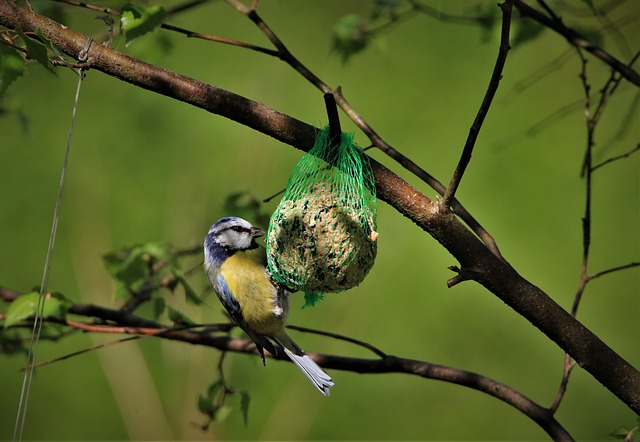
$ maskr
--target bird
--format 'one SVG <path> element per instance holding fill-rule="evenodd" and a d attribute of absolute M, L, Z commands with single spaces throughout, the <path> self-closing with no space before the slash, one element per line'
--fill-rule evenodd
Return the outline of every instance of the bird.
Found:
<path fill-rule="evenodd" d="M 261 229 L 253 226 L 247 221 L 241 218 L 231 216 L 222 218 L 212 225 L 204 239 L 204 269 L 215 292 L 233 321 L 253 340 L 265 366 L 264 348 L 275 356 L 282 350 L 307 377 L 322 394 L 329 397 L 329 389 L 335 385 L 330 376 L 319 366 L 286 334 L 285 327 L 289 309 L 288 304 L 289 289 L 273 280 L 267 267 L 266 249 L 255 241 L 266 232 Z"/>

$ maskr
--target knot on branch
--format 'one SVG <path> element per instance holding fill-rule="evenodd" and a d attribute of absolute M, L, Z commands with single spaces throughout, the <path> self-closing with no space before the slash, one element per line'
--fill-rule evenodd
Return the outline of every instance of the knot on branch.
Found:
<path fill-rule="evenodd" d="M 479 273 L 478 271 L 467 269 L 461 269 L 456 266 L 449 266 L 448 269 L 452 271 L 457 273 L 457 275 L 447 281 L 448 289 L 462 282 L 469 280 L 476 280 Z"/>

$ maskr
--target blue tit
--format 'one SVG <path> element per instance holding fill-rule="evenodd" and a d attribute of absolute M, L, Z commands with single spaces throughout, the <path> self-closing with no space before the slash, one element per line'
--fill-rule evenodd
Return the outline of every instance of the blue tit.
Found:
<path fill-rule="evenodd" d="M 253 226 L 245 220 L 237 217 L 225 217 L 216 222 L 210 229 L 204 241 L 204 267 L 215 292 L 235 323 L 254 341 L 265 365 L 264 349 L 275 355 L 281 349 L 285 353 L 324 395 L 329 396 L 329 390 L 334 384 L 330 376 L 319 367 L 285 332 L 285 324 L 288 313 L 288 291 L 272 279 L 266 266 L 267 262 L 265 249 L 256 242 L 256 238 L 263 235 L 264 231 Z"/>

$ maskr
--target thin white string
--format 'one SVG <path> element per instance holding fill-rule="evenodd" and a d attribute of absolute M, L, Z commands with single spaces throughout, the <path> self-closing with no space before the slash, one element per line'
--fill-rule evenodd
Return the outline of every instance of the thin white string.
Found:
<path fill-rule="evenodd" d="M 22 440 L 23 432 L 27 414 L 28 404 L 36 358 L 37 346 L 40 336 L 42 328 L 44 309 L 53 252 L 57 230 L 60 209 L 70 151 L 71 141 L 81 86 L 84 72 L 80 69 L 78 72 L 78 80 L 74 104 L 64 160 L 62 168 L 56 204 L 54 210 L 53 220 L 40 290 L 27 358 L 27 368 L 24 375 L 14 430 L 13 437 L 14 442 Z"/>

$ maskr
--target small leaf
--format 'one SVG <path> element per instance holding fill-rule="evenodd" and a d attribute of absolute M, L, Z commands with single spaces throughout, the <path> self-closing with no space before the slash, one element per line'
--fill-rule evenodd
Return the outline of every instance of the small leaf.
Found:
<path fill-rule="evenodd" d="M 20 296 L 11 303 L 7 311 L 4 326 L 5 329 L 23 320 L 35 315 L 39 297 L 39 293 L 33 292 L 28 294 Z"/>
<path fill-rule="evenodd" d="M 168 247 L 166 244 L 151 242 L 140 245 L 132 250 L 136 253 L 146 254 L 156 259 L 166 259 L 170 254 Z"/>
<path fill-rule="evenodd" d="M 628 428 L 622 425 L 615 430 L 609 434 L 609 436 L 615 439 L 622 440 L 624 440 L 627 436 L 629 432 Z"/>
<path fill-rule="evenodd" d="M 74 303 L 65 297 L 65 296 L 58 292 L 46 294 L 45 300 L 44 317 L 52 317 L 65 318 L 68 310 Z"/>
<path fill-rule="evenodd" d="M 153 300 L 153 314 L 155 319 L 159 318 L 164 312 L 166 308 L 166 304 L 163 298 L 159 297 L 154 297 Z"/>
<path fill-rule="evenodd" d="M 232 411 L 232 407 L 225 405 L 221 405 L 216 411 L 215 416 L 215 420 L 218 422 L 223 422 L 230 415 Z"/>
<path fill-rule="evenodd" d="M 25 44 L 27 51 L 28 57 L 36 61 L 41 65 L 51 72 L 55 74 L 55 69 L 48 56 L 48 49 L 46 45 L 40 41 L 36 39 L 30 37 L 25 34 L 18 28 L 16 28 L 16 31 L 20 36 Z"/>
<path fill-rule="evenodd" d="M 13 329 L 9 330 L 5 329 L 0 329 L 0 353 L 8 356 L 13 355 L 18 353 L 22 353 L 27 354 L 27 349 L 25 343 L 25 341 L 22 336 L 17 330 Z"/>
<path fill-rule="evenodd" d="M 7 311 L 4 326 L 6 328 L 35 315 L 37 311 L 40 294 L 37 292 L 33 292 L 19 297 L 11 303 Z M 41 304 L 43 318 L 52 317 L 64 317 L 71 304 L 63 295 L 56 293 L 53 294 L 49 293 L 44 296 L 44 308 Z"/>
<path fill-rule="evenodd" d="M 349 14 L 342 17 L 334 27 L 333 40 L 333 50 L 337 52 L 345 63 L 350 57 L 366 48 L 370 40 L 370 36 L 367 32 L 366 27 L 366 20 L 362 17 L 356 14 Z"/>
<path fill-rule="evenodd" d="M 213 416 L 215 414 L 216 408 L 213 403 L 211 399 L 203 395 L 198 395 L 198 409 L 200 412 L 209 416 Z"/>
<path fill-rule="evenodd" d="M 0 98 L 1 100 L 6 91 L 12 83 L 24 74 L 26 70 L 26 62 L 23 56 L 16 50 L 6 45 L 0 44 Z"/>
<path fill-rule="evenodd" d="M 54 45 L 53 45 L 51 41 L 46 38 L 40 29 L 36 29 L 35 34 L 39 39 L 46 47 L 50 52 L 57 56 L 58 60 L 63 61 L 67 67 L 72 68 L 72 66 L 66 62 L 62 52 Z"/>
<path fill-rule="evenodd" d="M 190 319 L 180 311 L 169 305 L 167 305 L 167 311 L 169 319 L 176 324 L 181 325 L 195 325 L 195 322 Z"/>
<path fill-rule="evenodd" d="M 141 283 L 148 272 L 148 265 L 139 249 L 134 252 L 127 253 L 119 252 L 114 252 L 103 255 L 103 262 L 107 270 L 113 278 L 123 283 L 126 287 L 133 288 Z"/>
<path fill-rule="evenodd" d="M 541 35 L 546 28 L 536 23 L 531 20 L 526 19 L 518 22 L 518 26 L 514 35 L 511 42 L 514 47 L 516 47 L 525 43 L 532 41 Z"/>
<path fill-rule="evenodd" d="M 177 268 L 172 268 L 171 270 L 173 274 L 176 279 L 182 286 L 184 290 L 187 303 L 194 305 L 199 305 L 203 302 L 198 294 L 190 285 L 186 280 L 181 269 Z"/>
<path fill-rule="evenodd" d="M 126 286 L 131 288 L 147 276 L 149 272 L 149 259 L 157 260 L 166 258 L 169 254 L 166 246 L 155 243 L 148 243 L 139 245 L 116 252 L 109 252 L 103 256 L 103 263 L 111 276 L 118 280 L 123 282 Z"/>
<path fill-rule="evenodd" d="M 471 10 L 472 17 L 476 17 L 481 28 L 481 42 L 484 43 L 490 42 L 495 33 L 494 32 L 499 19 L 499 9 L 495 2 L 487 2 L 483 7 L 481 3 L 477 5 Z"/>
<path fill-rule="evenodd" d="M 161 25 L 166 15 L 164 8 L 160 6 L 146 6 L 129 3 L 122 8 L 121 23 L 121 27 L 125 34 L 126 42 L 127 46 L 136 39 L 154 30 Z"/>
<path fill-rule="evenodd" d="M 594 15 L 597 15 L 598 13 L 595 7 L 594 2 L 593 0 L 582 0 L 583 4 L 584 3 L 590 8 Z"/>
<path fill-rule="evenodd" d="M 223 385 L 221 380 L 216 380 L 209 385 L 207 389 L 207 397 L 212 400 L 213 400 L 220 389 Z"/>

